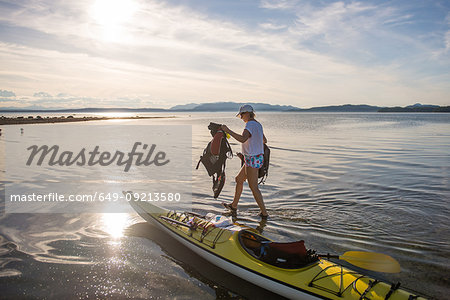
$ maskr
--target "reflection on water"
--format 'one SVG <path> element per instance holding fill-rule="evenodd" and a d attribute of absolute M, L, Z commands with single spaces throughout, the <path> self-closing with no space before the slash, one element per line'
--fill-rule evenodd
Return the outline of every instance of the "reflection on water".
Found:
<path fill-rule="evenodd" d="M 388 254 L 399 260 L 403 271 L 398 274 L 376 276 L 392 281 L 400 281 L 403 287 L 413 288 L 436 299 L 445 299 L 450 293 L 448 278 L 450 271 L 450 208 L 448 204 L 450 199 L 450 114 L 285 114 L 261 113 L 256 116 L 262 122 L 272 150 L 268 181 L 261 188 L 271 218 L 265 223 L 260 223 L 259 210 L 247 185 L 243 190 L 236 221 L 256 228 L 272 239 L 283 241 L 304 239 L 308 247 L 324 252 L 340 254 L 350 250 L 372 251 Z M 106 214 L 4 214 L 0 216 L 0 287 L 4 298 L 25 295 L 33 297 L 72 298 L 95 297 L 179 298 L 254 297 L 262 290 L 233 277 L 208 263 L 145 223 L 135 214 Z M 211 182 L 204 169 L 193 170 L 193 210 L 200 213 L 222 213 L 221 201 L 231 202 L 234 194 L 233 178 L 239 169 L 239 161 L 233 159 L 227 163 L 227 180 L 219 200 L 212 199 Z M 192 155 L 194 167 L 206 144 L 211 138 L 206 127 L 210 121 L 227 124 L 231 129 L 239 131 L 243 128 L 243 122 L 227 113 L 216 114 L 208 113 L 170 119 L 138 120 L 138 124 L 187 124 L 193 127 Z M 8 130 L 20 130 L 17 126 L 3 129 L 0 143 L 8 137 Z M 86 175 L 62 172 L 58 175 L 67 179 Z M 234 153 L 241 147 L 231 139 Z M 29 138 L 30 130 L 25 129 L 24 138 Z M 136 119 L 122 124 L 136 124 Z M 1 195 L 4 182 L 0 186 Z"/>
<path fill-rule="evenodd" d="M 103 230 L 107 233 L 114 239 L 120 239 L 123 235 L 125 229 L 132 223 L 132 219 L 129 214 L 123 213 L 105 213 L 101 214 L 101 218 L 103 225 Z"/>
<path fill-rule="evenodd" d="M 141 237 L 155 242 L 170 256 L 166 257 L 181 267 L 191 278 L 195 278 L 207 285 L 216 299 L 242 299 L 242 297 L 253 299 L 284 299 L 282 297 L 260 288 L 233 275 L 210 263 L 176 241 L 157 228 L 147 223 L 138 223 L 128 227 L 126 235 Z M 168 288 L 170 288 L 172 283 L 168 283 Z"/>
<path fill-rule="evenodd" d="M 131 117 L 136 116 L 136 114 L 125 112 L 101 112 L 103 113 L 98 113 L 98 116 L 112 118 L 120 118 Z"/>

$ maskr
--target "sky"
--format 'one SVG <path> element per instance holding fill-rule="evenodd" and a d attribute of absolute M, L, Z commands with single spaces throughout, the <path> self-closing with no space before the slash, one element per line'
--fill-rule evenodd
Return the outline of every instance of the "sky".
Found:
<path fill-rule="evenodd" d="M 64 1 L 34 0 L 0 1 L 0 107 L 80 108 L 85 107 L 157 107 L 166 108 L 180 104 L 224 101 L 247 102 L 260 102 L 306 107 L 346 104 L 366 104 L 382 106 L 404 106 L 416 103 L 450 105 L 450 1 L 405 0 L 401 1 L 253 0 L 90 0 Z"/>

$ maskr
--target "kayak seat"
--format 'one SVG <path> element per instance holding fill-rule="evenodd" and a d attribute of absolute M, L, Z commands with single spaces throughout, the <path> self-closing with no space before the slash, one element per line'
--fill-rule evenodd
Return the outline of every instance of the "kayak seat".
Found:
<path fill-rule="evenodd" d="M 292 269 L 301 268 L 318 261 L 318 258 L 314 251 L 308 250 L 306 248 L 303 240 L 299 241 L 284 243 L 273 242 L 258 235 L 247 231 L 242 231 L 240 235 L 240 240 L 243 247 L 250 255 L 264 262 L 281 268 Z"/>

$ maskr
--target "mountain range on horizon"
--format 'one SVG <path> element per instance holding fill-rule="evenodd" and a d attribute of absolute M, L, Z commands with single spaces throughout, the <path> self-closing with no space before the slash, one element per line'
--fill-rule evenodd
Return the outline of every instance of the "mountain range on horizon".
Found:
<path fill-rule="evenodd" d="M 178 105 L 170 108 L 169 110 L 174 111 L 206 111 L 204 112 L 213 111 L 238 111 L 241 105 L 248 104 L 252 105 L 255 111 L 287 111 L 294 110 L 300 108 L 290 105 L 276 105 L 264 103 L 240 102 L 214 102 L 210 103 L 204 103 L 198 104 L 192 103 L 184 105 Z"/>
<path fill-rule="evenodd" d="M 57 108 L 46 108 L 35 106 L 23 108 L 13 107 L 8 107 L 0 108 L 0 112 L 57 112 L 66 113 L 71 112 L 75 113 L 116 112 L 209 112 L 232 111 L 238 111 L 240 106 L 244 104 L 248 104 L 252 105 L 256 112 L 261 111 L 296 112 L 446 112 L 450 111 L 450 106 L 444 106 L 424 104 L 418 103 L 404 107 L 384 107 L 362 104 L 358 105 L 350 104 L 326 106 L 307 108 L 301 108 L 290 105 L 276 105 L 264 103 L 254 103 L 248 102 L 244 103 L 234 102 L 213 102 L 209 103 L 191 103 L 183 105 L 177 105 L 168 109 L 158 108 L 120 108 L 116 107 L 106 108 L 100 108 L 96 107 L 71 109 Z"/>

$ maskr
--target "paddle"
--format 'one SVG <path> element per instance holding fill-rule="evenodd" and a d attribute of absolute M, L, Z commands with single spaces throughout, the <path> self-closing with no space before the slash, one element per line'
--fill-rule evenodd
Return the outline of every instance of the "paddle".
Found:
<path fill-rule="evenodd" d="M 397 273 L 401 271 L 399 263 L 395 259 L 390 256 L 384 254 L 371 252 L 355 251 L 349 251 L 341 255 L 329 255 L 331 254 L 323 255 L 319 255 L 319 257 L 330 259 L 331 258 L 335 258 L 346 261 L 358 267 L 365 269 L 379 272 L 392 273 Z"/>

